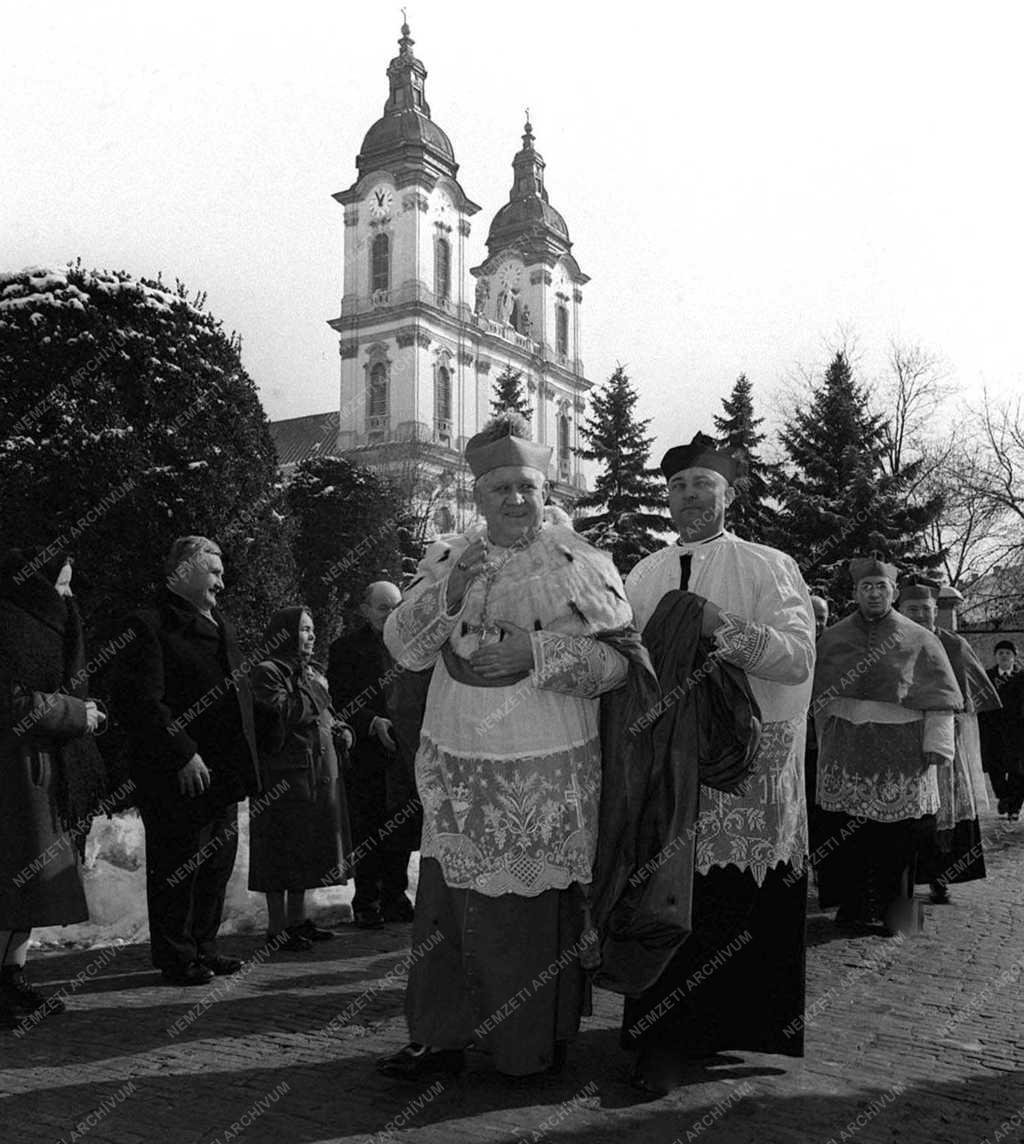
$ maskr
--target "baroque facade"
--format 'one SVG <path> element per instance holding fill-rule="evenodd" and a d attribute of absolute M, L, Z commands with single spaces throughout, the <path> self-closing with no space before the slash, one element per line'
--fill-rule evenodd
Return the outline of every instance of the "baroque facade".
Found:
<path fill-rule="evenodd" d="M 456 474 L 449 495 L 441 496 L 434 522 L 443 532 L 462 520 L 468 499 L 461 449 L 489 417 L 495 380 L 507 366 L 520 370 L 533 416 L 532 437 L 553 447 L 550 477 L 554 499 L 569 505 L 585 486 L 575 449 L 588 383 L 581 359 L 581 308 L 586 277 L 573 255 L 566 222 L 548 201 L 543 157 L 537 152 L 531 123 L 525 123 L 508 202 L 495 213 L 486 238 L 487 255 L 475 266 L 470 243 L 474 218 L 481 209 L 463 190 L 450 138 L 432 119 L 425 93 L 426 68 L 415 56 L 408 26 L 403 24 L 398 54 L 388 65 L 389 92 L 382 117 L 369 128 L 356 161 L 358 176 L 349 188 L 333 196 L 344 209 L 344 289 L 340 314 L 329 323 L 339 336 L 341 364 L 337 449 L 359 463 L 394 471 L 416 464 L 434 477 Z"/>

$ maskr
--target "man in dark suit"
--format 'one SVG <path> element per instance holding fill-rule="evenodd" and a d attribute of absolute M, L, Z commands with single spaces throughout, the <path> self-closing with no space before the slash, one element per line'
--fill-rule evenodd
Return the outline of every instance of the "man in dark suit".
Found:
<path fill-rule="evenodd" d="M 983 765 L 989 776 L 998 801 L 998 813 L 1006 815 L 1009 821 L 1017 821 L 1024 801 L 1024 675 L 1016 663 L 1016 647 L 1011 640 L 1001 640 L 994 646 L 995 664 L 986 670 L 1003 704 L 1001 709 L 980 712 L 978 716 Z"/>
<path fill-rule="evenodd" d="M 220 547 L 204 537 L 190 536 L 175 540 L 165 564 L 167 587 L 153 607 L 131 614 L 124 629 L 128 638 L 114 668 L 114 704 L 127 735 L 130 764 L 146 834 L 147 893 L 152 961 L 169 983 L 197 986 L 241 967 L 241 961 L 217 953 L 217 934 L 237 847 L 237 802 L 259 790 L 252 706 L 247 673 L 229 623 L 215 605 L 224 584 Z"/>
<path fill-rule="evenodd" d="M 355 925 L 368 929 L 389 922 L 411 922 L 413 907 L 406 894 L 408 862 L 415 844 L 416 808 L 409 803 L 415 797 L 401 760 L 387 701 L 395 667 L 383 643 L 382 632 L 386 618 L 401 601 L 401 593 L 393 583 L 381 580 L 368 586 L 359 610 L 366 623 L 334 641 L 330 649 L 328 676 L 334 708 L 357 732 L 346 783 L 353 843 L 355 893 L 353 903 Z"/>

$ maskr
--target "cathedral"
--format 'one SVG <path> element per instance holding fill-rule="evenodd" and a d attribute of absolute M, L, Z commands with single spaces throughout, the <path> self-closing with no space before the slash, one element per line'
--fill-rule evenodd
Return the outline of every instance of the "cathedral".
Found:
<path fill-rule="evenodd" d="M 574 257 L 565 218 L 549 203 L 544 167 L 529 120 L 524 125 L 520 150 L 513 156 L 510 197 L 491 219 L 482 262 L 472 251 L 473 221 L 481 209 L 462 188 L 452 142 L 432 117 L 425 90 L 426 68 L 414 53 L 408 24 L 402 25 L 398 54 L 387 67 L 389 90 L 382 116 L 368 129 L 356 160 L 357 180 L 333 196 L 344 210 L 344 286 L 340 314 L 328 322 L 340 339 L 340 399 L 337 413 L 280 421 L 271 425 L 285 470 L 306 457 L 333 452 L 370 467 L 400 474 L 414 465 L 438 491 L 433 523 L 442 532 L 461 525 L 472 500 L 461 455 L 466 441 L 489 419 L 496 378 L 509 368 L 522 371 L 523 391 L 533 409 L 531 435 L 553 449 L 550 473 L 553 500 L 569 506 L 585 486 L 576 449 L 587 389 L 580 350 L 583 288 L 588 281 Z"/>

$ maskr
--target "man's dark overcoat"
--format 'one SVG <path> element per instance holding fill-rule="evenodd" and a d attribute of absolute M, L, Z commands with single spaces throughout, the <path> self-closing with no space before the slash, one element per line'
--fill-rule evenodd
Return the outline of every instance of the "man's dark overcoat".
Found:
<path fill-rule="evenodd" d="M 119 654 L 115 673 L 114 704 L 127 735 L 130 767 L 140 805 L 173 817 L 201 821 L 212 811 L 238 801 L 260 790 L 249 669 L 253 665 L 243 660 L 231 625 L 216 608 L 214 625 L 183 599 L 165 590 L 154 607 L 133 613 L 125 625 L 126 644 Z M 211 771 L 210 791 L 193 799 L 178 793 L 178 772 L 197 752 Z"/>
<path fill-rule="evenodd" d="M 395 665 L 379 634 L 367 623 L 341 636 L 331 644 L 328 671 L 331 698 L 338 716 L 353 727 L 357 741 L 350 752 L 351 780 L 350 793 L 354 835 L 398 817 L 402 820 L 399 827 L 388 832 L 385 848 L 412 851 L 418 847 L 421 819 L 418 813 L 410 813 L 417 805 L 412 765 L 418 741 L 406 743 L 402 735 L 404 711 L 394 710 L 408 677 L 423 674 L 407 672 Z M 395 726 L 393 732 L 402 749 L 397 752 L 388 751 L 370 731 L 370 725 L 377 716 L 393 720 Z M 365 790 L 372 783 L 377 803 L 375 823 L 357 821 L 368 817 L 359 811 L 361 787 Z"/>
<path fill-rule="evenodd" d="M 1001 675 L 996 665 L 985 670 L 1002 703 L 1002 709 L 980 711 L 978 717 L 983 766 L 986 772 L 995 776 L 997 784 L 1003 775 L 1024 776 L 1024 672 L 1014 671 L 1007 675 Z"/>

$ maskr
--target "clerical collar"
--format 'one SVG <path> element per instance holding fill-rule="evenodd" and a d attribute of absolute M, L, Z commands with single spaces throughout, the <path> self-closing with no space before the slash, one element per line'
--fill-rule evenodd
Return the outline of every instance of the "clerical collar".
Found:
<path fill-rule="evenodd" d="M 677 547 L 685 549 L 689 549 L 708 544 L 724 536 L 724 529 L 713 536 L 697 541 L 685 541 L 680 537 L 675 542 Z"/>

